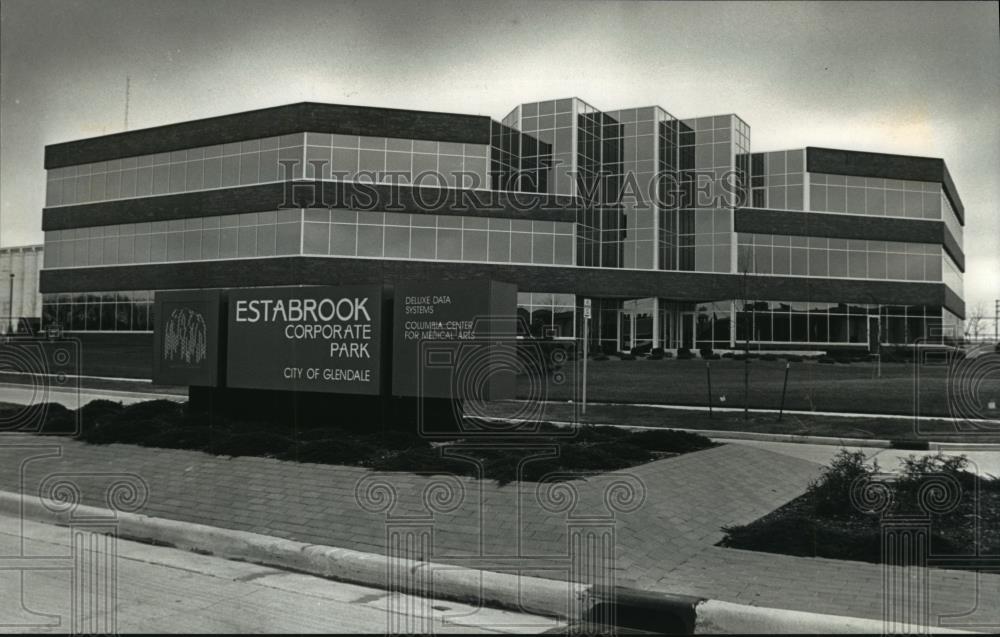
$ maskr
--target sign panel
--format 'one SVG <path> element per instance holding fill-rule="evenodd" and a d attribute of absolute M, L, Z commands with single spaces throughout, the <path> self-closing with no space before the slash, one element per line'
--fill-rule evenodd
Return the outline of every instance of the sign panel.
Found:
<path fill-rule="evenodd" d="M 221 294 L 220 290 L 189 290 L 170 292 L 156 292 L 154 296 L 154 355 L 152 381 L 158 384 L 214 387 L 219 385 L 219 369 L 221 332 L 220 328 Z"/>
<path fill-rule="evenodd" d="M 378 395 L 380 392 L 380 371 L 382 312 L 382 287 L 375 285 L 240 289 L 230 292 L 228 306 L 228 353 L 227 386 L 241 388 Z"/>
<path fill-rule="evenodd" d="M 487 280 L 398 282 L 394 293 L 392 394 L 399 396 L 417 396 L 425 398 L 473 399 L 491 399 L 513 398 L 518 365 L 515 348 L 517 311 L 517 289 L 515 285 Z"/>

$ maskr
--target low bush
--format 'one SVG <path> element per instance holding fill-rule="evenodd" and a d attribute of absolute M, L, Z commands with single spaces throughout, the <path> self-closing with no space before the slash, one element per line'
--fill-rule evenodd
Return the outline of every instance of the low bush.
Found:
<path fill-rule="evenodd" d="M 346 437 L 339 437 L 305 441 L 291 444 L 287 450 L 280 454 L 281 459 L 292 460 L 305 463 L 350 465 L 361 464 L 379 451 L 378 447 L 369 441 Z"/>
<path fill-rule="evenodd" d="M 876 474 L 880 470 L 877 460 L 867 463 L 865 453 L 861 451 L 852 452 L 842 448 L 819 477 L 810 483 L 807 494 L 813 503 L 815 512 L 820 515 L 831 517 L 850 513 L 851 490 L 856 481 Z"/>
<path fill-rule="evenodd" d="M 690 360 L 694 358 L 694 357 L 690 349 L 686 348 L 680 348 L 677 352 L 677 360 Z"/>
<path fill-rule="evenodd" d="M 773 362 L 778 360 L 777 356 L 773 354 L 764 354 L 759 358 L 763 361 Z"/>
<path fill-rule="evenodd" d="M 36 431 L 40 429 L 48 434 L 56 434 L 60 433 L 69 434 L 77 431 L 79 415 L 78 411 L 70 410 L 58 403 L 40 403 L 34 413 L 44 418 L 44 422 L 34 423 L 24 423 L 26 430 Z M 18 412 L 24 407 L 18 406 Z"/>
<path fill-rule="evenodd" d="M 804 360 L 802 356 L 798 355 L 785 355 L 783 358 L 788 362 L 800 363 Z"/>
<path fill-rule="evenodd" d="M 537 480 L 552 472 L 602 472 L 643 464 L 665 454 L 687 453 L 715 446 L 709 439 L 691 433 L 662 429 L 637 432 L 615 427 L 585 426 L 572 430 L 543 421 L 522 436 L 497 438 L 491 448 L 491 439 L 476 439 L 477 447 L 467 450 L 475 457 L 473 463 L 443 456 L 441 450 L 410 429 L 361 427 L 354 422 L 297 430 L 293 423 L 238 420 L 188 411 L 184 405 L 162 400 L 126 406 L 106 401 L 95 401 L 80 411 L 88 426 L 77 438 L 93 444 L 134 444 L 147 447 L 196 450 L 218 455 L 267 457 L 302 462 L 364 466 L 379 470 L 455 474 L 495 479 L 502 483 L 517 479 L 518 466 L 524 461 L 524 445 L 550 444 L 559 448 L 558 457 L 524 464 L 524 480 Z M 73 419 L 76 413 L 53 408 L 54 417 Z"/>
<path fill-rule="evenodd" d="M 631 353 L 620 352 L 619 355 L 620 360 L 625 361 L 632 361 L 636 360 L 636 356 Z"/>
<path fill-rule="evenodd" d="M 838 361 L 832 357 L 825 355 L 818 357 L 817 361 L 821 364 L 836 364 Z"/>
<path fill-rule="evenodd" d="M 656 430 L 648 430 L 635 433 L 629 438 L 630 442 L 644 448 L 657 451 L 676 453 L 688 453 L 705 449 L 716 445 L 703 436 L 689 432 L 665 429 Z"/>
<path fill-rule="evenodd" d="M 877 461 L 867 462 L 863 452 L 842 450 L 811 484 L 804 495 L 750 524 L 725 528 L 723 546 L 793 555 L 879 562 L 883 559 L 884 516 L 927 519 L 930 525 L 929 549 L 937 556 L 988 555 L 1000 553 L 1000 534 L 993 530 L 1000 528 L 1000 479 L 980 477 L 966 470 L 968 462 L 964 456 L 912 455 L 902 460 L 900 469 L 892 479 L 883 479 Z M 866 510 L 857 496 L 860 485 L 865 480 L 876 481 L 889 491 L 883 507 Z"/>

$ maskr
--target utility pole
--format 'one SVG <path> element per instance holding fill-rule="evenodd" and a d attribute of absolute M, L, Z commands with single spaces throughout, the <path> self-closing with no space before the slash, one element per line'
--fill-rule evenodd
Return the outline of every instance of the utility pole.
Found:
<path fill-rule="evenodd" d="M 14 300 L 13 292 L 15 275 L 12 271 L 9 276 L 9 309 L 7 326 L 4 333 L 10 334 L 13 323 L 13 298 Z"/>
<path fill-rule="evenodd" d="M 994 340 L 998 343 L 1000 343 L 1000 299 L 996 299 L 995 303 L 994 328 L 995 338 Z"/>
<path fill-rule="evenodd" d="M 126 79 L 125 101 L 124 116 L 124 130 L 128 132 L 128 123 L 130 100 L 130 78 L 127 74 Z"/>

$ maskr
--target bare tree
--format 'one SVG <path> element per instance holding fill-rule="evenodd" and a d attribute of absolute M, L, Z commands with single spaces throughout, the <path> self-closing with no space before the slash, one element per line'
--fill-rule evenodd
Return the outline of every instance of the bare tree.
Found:
<path fill-rule="evenodd" d="M 988 316 L 984 305 L 980 303 L 970 309 L 967 313 L 964 332 L 965 339 L 975 341 L 980 340 L 981 336 L 987 333 Z"/>

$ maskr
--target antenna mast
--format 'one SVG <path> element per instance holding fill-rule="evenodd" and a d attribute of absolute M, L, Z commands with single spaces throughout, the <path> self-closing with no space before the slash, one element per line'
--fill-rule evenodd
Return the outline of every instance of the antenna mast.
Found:
<path fill-rule="evenodd" d="M 130 78 L 127 74 L 126 79 L 125 106 L 124 113 L 124 130 L 127 131 L 128 129 L 129 104 L 130 98 Z"/>

